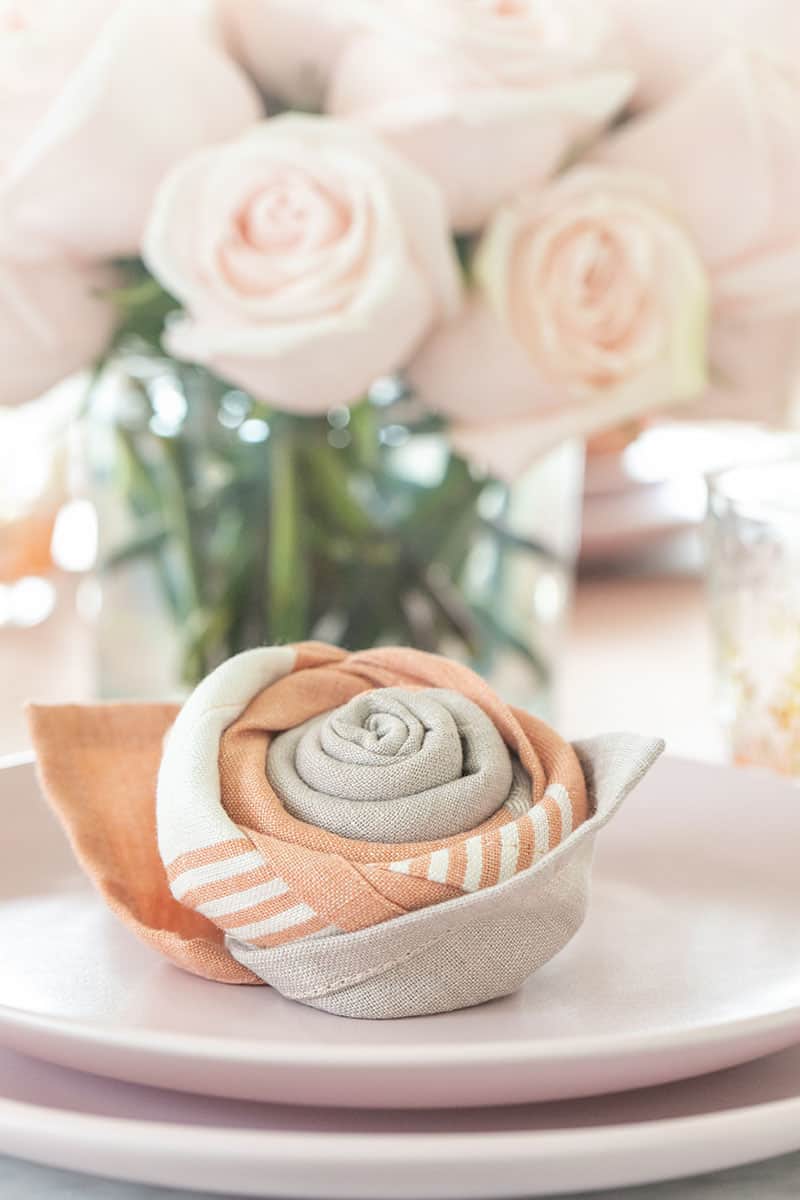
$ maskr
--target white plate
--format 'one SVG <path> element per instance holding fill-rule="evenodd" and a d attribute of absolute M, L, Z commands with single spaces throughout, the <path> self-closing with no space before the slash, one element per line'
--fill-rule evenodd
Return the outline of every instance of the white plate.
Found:
<path fill-rule="evenodd" d="M 117 924 L 85 882 L 36 788 L 31 767 L 23 764 L 0 772 L 0 962 L 0 1043 L 53 1062 L 139 1083 L 246 1099 L 317 1105 L 412 1108 L 498 1104 L 588 1095 L 689 1077 L 770 1053 L 800 1039 L 800 794 L 792 784 L 765 774 L 663 759 L 598 839 L 594 890 L 587 922 L 570 946 L 514 996 L 461 1013 L 391 1022 L 352 1022 L 294 1004 L 265 988 L 233 988 L 196 979 L 169 965 Z"/>
<path fill-rule="evenodd" d="M 643 1183 L 712 1171 L 800 1148 L 800 1048 L 749 1065 L 689 1082 L 607 1097 L 533 1106 L 429 1112 L 400 1112 L 294 1108 L 206 1098 L 148 1089 L 73 1072 L 0 1051 L 0 1150 L 47 1164 L 146 1183 L 260 1196 L 383 1200 L 534 1196 Z"/>

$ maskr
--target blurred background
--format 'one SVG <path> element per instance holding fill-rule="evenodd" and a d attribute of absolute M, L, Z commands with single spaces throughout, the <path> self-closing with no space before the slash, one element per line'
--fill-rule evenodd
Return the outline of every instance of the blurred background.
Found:
<path fill-rule="evenodd" d="M 691 756 L 723 758 L 729 751 L 721 683 L 715 674 L 713 628 L 707 579 L 707 473 L 737 464 L 772 460 L 794 450 L 796 437 L 749 424 L 663 421 L 634 432 L 622 430 L 589 444 L 577 529 L 580 533 L 572 594 L 550 635 L 560 643 L 553 651 L 555 699 L 551 710 L 571 735 L 589 734 L 601 710 L 607 726 L 666 731 L 673 751 Z M 5 688 L 0 736 L 3 754 L 21 751 L 29 745 L 22 707 L 28 698 L 75 702 L 105 696 L 181 694 L 174 672 L 161 654 L 176 656 L 175 638 L 159 611 L 137 611 L 129 637 L 126 632 L 129 580 L 118 600 L 97 564 L 98 520 L 96 504 L 70 469 L 70 446 L 59 424 L 71 404 L 58 402 L 46 416 L 57 428 L 52 438 L 32 417 L 30 453 L 24 455 L 22 430 L 17 433 L 4 477 L 0 649 Z M 149 664 L 153 636 L 162 639 L 158 662 Z M 133 591 L 137 598 L 149 594 L 146 586 Z"/>
<path fill-rule="evenodd" d="M 518 703 L 546 714 L 571 736 L 616 727 L 664 734 L 673 753 L 763 763 L 788 774 L 800 773 L 800 434 L 795 434 L 800 333 L 800 13 L 790 3 L 697 4 L 678 27 L 666 2 L 346 5 L 251 0 L 148 2 L 29 6 L 0 5 L 0 343 L 5 361 L 0 410 L 0 754 L 27 749 L 23 702 L 180 696 L 224 657 L 248 646 L 317 637 L 353 648 L 397 641 L 464 659 Z"/>

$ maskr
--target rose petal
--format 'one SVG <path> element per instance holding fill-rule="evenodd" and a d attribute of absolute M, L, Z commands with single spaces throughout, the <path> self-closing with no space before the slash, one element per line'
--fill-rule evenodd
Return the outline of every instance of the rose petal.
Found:
<path fill-rule="evenodd" d="M 0 262 L 0 356 L 3 366 L 0 382 L 0 404 L 15 404 L 32 400 L 73 372 L 89 364 L 106 346 L 113 330 L 116 314 L 113 304 L 104 294 L 114 285 L 114 274 L 111 270 L 82 268 L 65 262 L 53 260 L 41 263 Z"/>
<path fill-rule="evenodd" d="M 136 254 L 152 197 L 160 180 L 175 160 L 203 145 L 229 137 L 253 122 L 260 114 L 260 101 L 248 81 L 221 51 L 197 5 L 188 0 L 121 0 L 83 52 L 42 118 L 21 142 L 0 179 L 0 241 L 14 254 L 42 255 L 58 251 L 94 258 Z M 58 55 L 59 41 L 51 53 Z"/>
<path fill-rule="evenodd" d="M 665 182 L 687 222 L 700 253 L 715 279 L 725 270 L 800 234 L 800 155 L 797 149 L 797 130 L 800 125 L 800 78 L 791 70 L 752 55 L 731 52 L 712 69 L 658 110 L 629 124 L 593 154 L 597 162 L 646 171 Z M 696 153 L 699 145 L 709 148 L 706 153 Z"/>
<path fill-rule="evenodd" d="M 559 55 L 523 21 L 497 19 L 488 9 L 445 5 L 442 11 L 428 5 L 412 5 L 370 32 L 353 38 L 337 60 L 326 102 L 329 111 L 361 121 L 377 131 L 437 180 L 444 192 L 455 228 L 469 231 L 481 225 L 500 201 L 513 195 L 524 185 L 539 182 L 551 174 L 572 147 L 596 133 L 623 105 L 633 87 L 633 75 L 609 59 L 603 38 L 598 35 L 596 45 L 583 46 L 576 25 L 570 29 L 580 53 Z"/>

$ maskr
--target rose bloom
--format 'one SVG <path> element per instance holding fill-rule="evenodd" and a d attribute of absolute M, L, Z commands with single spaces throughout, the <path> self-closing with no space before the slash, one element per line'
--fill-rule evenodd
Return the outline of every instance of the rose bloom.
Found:
<path fill-rule="evenodd" d="M 712 322 L 709 413 L 783 421 L 799 385 L 797 348 L 800 336 L 800 71 L 758 55 L 731 52 L 658 109 L 632 122 L 596 150 L 596 159 L 619 168 L 645 170 L 666 183 L 708 270 L 712 297 Z"/>
<path fill-rule="evenodd" d="M 166 330 L 166 346 L 176 357 L 202 363 L 263 400 L 296 412 L 317 413 L 358 399 L 377 376 L 401 367 L 434 323 L 458 309 L 460 282 L 439 190 L 424 174 L 363 131 L 328 118 L 287 114 L 265 122 L 229 145 L 199 153 L 178 166 L 160 188 L 146 235 L 144 253 L 150 269 L 182 303 L 186 314 Z"/>
<path fill-rule="evenodd" d="M 385 6 L 391 0 L 218 0 L 223 28 L 231 52 L 253 77 L 267 94 L 301 109 L 316 109 L 322 106 L 334 63 L 355 31 L 367 27 L 375 11 Z"/>
<path fill-rule="evenodd" d="M 0 243 L 16 256 L 64 253 L 90 258 L 135 254 L 155 188 L 171 163 L 188 152 L 236 133 L 261 116 L 261 105 L 254 88 L 216 41 L 207 7 L 188 0 L 39 0 L 0 0 Z"/>
<path fill-rule="evenodd" d="M 0 375 L 0 404 L 19 404 L 34 399 L 73 372 L 85 366 L 105 348 L 113 330 L 116 312 L 107 294 L 114 281 L 112 273 L 104 269 L 86 268 L 62 261 L 51 261 L 18 263 L 0 260 L 0 359 L 3 365 Z"/>
<path fill-rule="evenodd" d="M 583 435 L 631 419 L 661 404 L 700 393 L 704 385 L 707 290 L 704 270 L 693 246 L 662 191 L 644 176 L 585 168 L 574 170 L 538 194 L 525 196 L 498 212 L 479 245 L 474 265 L 476 288 L 462 316 L 432 335 L 413 364 L 411 376 L 423 400 L 452 419 L 452 439 L 459 450 L 502 478 L 515 478 L 536 456 L 568 436 Z"/>
<path fill-rule="evenodd" d="M 800 4 L 795 0 L 605 0 L 618 21 L 637 80 L 634 100 L 638 107 L 652 107 L 710 68 L 726 49 L 738 47 L 761 51 L 796 62 L 800 53 Z"/>
<path fill-rule="evenodd" d="M 407 0 L 398 4 L 376 4 L 368 31 L 351 38 L 335 62 L 326 106 L 330 112 L 366 123 L 429 172 L 442 186 L 455 228 L 467 231 L 480 227 L 500 201 L 512 198 L 522 187 L 543 181 L 573 151 L 601 129 L 622 107 L 633 88 L 634 76 L 620 65 L 619 51 L 599 5 L 583 0 Z"/>

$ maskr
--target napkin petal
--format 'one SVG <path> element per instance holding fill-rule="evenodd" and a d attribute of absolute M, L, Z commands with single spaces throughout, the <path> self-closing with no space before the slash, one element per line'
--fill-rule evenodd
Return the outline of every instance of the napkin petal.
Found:
<path fill-rule="evenodd" d="M 204 917 L 178 903 L 171 895 L 157 845 L 155 801 L 157 776 L 164 737 L 179 711 L 174 704 L 120 704 L 91 706 L 65 705 L 52 706 L 28 705 L 27 716 L 37 756 L 37 768 L 42 789 L 66 833 L 76 857 L 112 911 L 138 937 L 182 968 L 209 979 L 231 983 L 261 983 L 248 969 L 234 962 L 225 949 L 221 931 Z"/>

